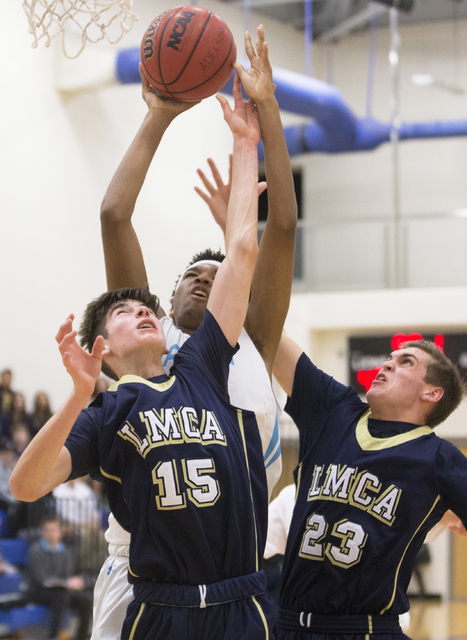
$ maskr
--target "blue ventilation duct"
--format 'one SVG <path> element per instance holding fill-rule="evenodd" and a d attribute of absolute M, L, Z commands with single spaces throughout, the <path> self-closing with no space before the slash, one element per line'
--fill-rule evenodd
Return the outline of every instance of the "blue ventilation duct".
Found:
<path fill-rule="evenodd" d="M 293 156 L 304 153 L 338 153 L 362 151 L 369 151 L 390 140 L 392 125 L 369 118 L 357 118 L 345 102 L 341 94 L 334 86 L 319 80 L 283 69 L 274 70 L 274 81 L 276 85 L 276 97 L 282 110 L 313 118 L 315 122 L 285 128 L 285 134 L 289 155 Z M 467 119 L 457 121 L 437 121 L 421 123 L 401 123 L 399 127 L 399 140 L 467 136 Z M 140 82 L 138 67 L 140 58 L 139 48 L 120 51 L 117 57 L 116 74 L 121 84 Z M 232 94 L 233 76 L 223 89 L 224 93 Z M 261 143 L 259 149 L 260 159 L 264 159 Z"/>

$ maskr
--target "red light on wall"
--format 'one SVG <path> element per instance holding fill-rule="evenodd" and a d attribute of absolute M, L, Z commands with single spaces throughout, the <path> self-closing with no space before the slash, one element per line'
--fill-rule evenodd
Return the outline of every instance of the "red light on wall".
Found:
<path fill-rule="evenodd" d="M 412 333 L 408 334 L 398 333 L 392 337 L 391 342 L 391 346 L 394 351 L 400 349 L 401 345 L 406 342 L 410 341 L 414 341 L 423 340 L 422 334 L 416 333 Z"/>
<path fill-rule="evenodd" d="M 360 384 L 365 387 L 365 391 L 368 391 L 373 381 L 378 373 L 382 368 L 382 367 L 366 370 L 359 370 L 357 373 L 357 379 Z"/>
<path fill-rule="evenodd" d="M 441 334 L 437 334 L 434 339 L 434 342 L 437 347 L 441 352 L 442 353 L 444 353 L 444 336 Z"/>

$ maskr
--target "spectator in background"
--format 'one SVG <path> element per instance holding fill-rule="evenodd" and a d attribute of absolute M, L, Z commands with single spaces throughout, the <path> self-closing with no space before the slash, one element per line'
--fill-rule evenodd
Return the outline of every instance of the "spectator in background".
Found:
<path fill-rule="evenodd" d="M 30 424 L 30 416 L 26 409 L 26 400 L 24 394 L 20 392 L 15 392 L 14 395 L 13 405 L 13 409 L 11 415 L 10 429 L 10 433 L 12 433 L 13 428 L 19 425 L 23 425 L 29 428 Z"/>
<path fill-rule="evenodd" d="M 34 400 L 33 412 L 30 416 L 30 424 L 32 431 L 32 436 L 34 436 L 48 420 L 52 417 L 53 413 L 51 409 L 48 395 L 43 390 L 36 393 Z"/>
<path fill-rule="evenodd" d="M 12 377 L 12 373 L 10 369 L 5 369 L 0 374 L 0 439 L 7 440 L 9 436 L 9 430 L 14 401 L 14 393 L 11 387 Z"/>
<path fill-rule="evenodd" d="M 92 612 L 92 595 L 85 590 L 85 583 L 83 577 L 74 575 L 74 568 L 73 555 L 65 546 L 62 541 L 62 530 L 59 520 L 54 517 L 45 517 L 42 524 L 42 534 L 40 540 L 32 544 L 30 549 L 27 567 L 28 581 L 28 590 L 25 595 L 26 599 L 34 603 L 49 606 L 51 610 L 51 621 L 48 633 L 48 638 L 53 639 L 57 637 L 62 625 L 65 612 L 69 607 L 77 614 L 79 621 L 78 629 L 75 640 L 86 640 L 89 636 L 89 630 Z"/>
<path fill-rule="evenodd" d="M 13 401 L 14 393 L 11 387 L 12 379 L 12 371 L 9 369 L 4 369 L 0 374 L 0 412 L 11 412 L 13 407 Z"/>
<path fill-rule="evenodd" d="M 23 423 L 19 423 L 12 426 L 10 430 L 11 432 L 11 444 L 12 448 L 16 454 L 17 458 L 21 455 L 29 443 L 31 439 L 31 432 L 28 424 Z"/>
<path fill-rule="evenodd" d="M 18 458 L 12 444 L 0 441 L 0 509 L 9 512 L 11 508 L 17 505 L 18 501 L 11 493 L 9 487 L 9 479 Z"/>
<path fill-rule="evenodd" d="M 13 397 L 13 403 L 11 411 L 6 413 L 2 413 L 2 417 L 0 437 L 4 440 L 8 441 L 12 439 L 13 433 L 16 427 L 21 426 L 27 429 L 28 432 L 31 433 L 30 424 L 30 417 L 26 410 L 26 402 L 24 394 L 20 392 L 14 392 Z"/>

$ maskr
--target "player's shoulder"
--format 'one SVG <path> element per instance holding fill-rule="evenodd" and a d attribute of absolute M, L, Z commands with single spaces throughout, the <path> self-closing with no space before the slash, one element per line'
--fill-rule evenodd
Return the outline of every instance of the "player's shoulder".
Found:
<path fill-rule="evenodd" d="M 297 361 L 295 373 L 293 392 L 305 393 L 308 396 L 315 396 L 321 400 L 328 399 L 333 405 L 343 401 L 350 402 L 360 407 L 364 404 L 356 389 L 352 386 L 338 381 L 330 374 L 319 368 L 304 351 Z"/>
<path fill-rule="evenodd" d="M 456 464 L 456 461 L 467 467 L 467 458 L 458 447 L 451 442 L 439 436 L 433 431 L 433 436 L 437 445 L 438 456 L 447 460 L 452 461 L 448 464 Z"/>

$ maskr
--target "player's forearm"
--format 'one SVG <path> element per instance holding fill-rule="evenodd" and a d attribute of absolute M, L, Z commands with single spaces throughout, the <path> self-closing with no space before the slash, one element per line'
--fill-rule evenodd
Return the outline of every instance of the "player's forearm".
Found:
<path fill-rule="evenodd" d="M 232 186 L 229 202 L 225 237 L 227 254 L 234 258 L 233 252 L 237 253 L 235 259 L 241 259 L 242 257 L 252 263 L 252 269 L 256 259 L 257 245 L 257 217 L 258 195 L 257 181 L 258 169 L 257 146 L 253 141 L 234 135 L 233 155 Z"/>
<path fill-rule="evenodd" d="M 120 164 L 109 185 L 101 206 L 101 230 L 108 290 L 137 287 L 148 287 L 148 280 L 141 247 L 131 221 L 137 198 L 142 187 L 152 160 L 165 131 L 173 118 L 166 114 L 159 114 L 154 110 L 149 110 L 135 138 Z"/>
<path fill-rule="evenodd" d="M 31 441 L 19 459 L 10 477 L 10 489 L 13 495 L 19 500 L 28 502 L 37 500 L 67 479 L 71 472 L 71 462 L 67 454 L 63 455 L 64 444 L 77 418 L 89 399 L 74 389 L 68 399 L 54 414 Z"/>
<path fill-rule="evenodd" d="M 173 119 L 168 113 L 154 109 L 147 112 L 142 124 L 129 148 L 112 178 L 101 205 L 101 224 L 125 222 L 130 220 L 139 194 L 154 156 L 166 130 Z"/>
<path fill-rule="evenodd" d="M 277 101 L 273 97 L 257 104 L 264 145 L 268 202 L 268 218 L 262 238 L 252 284 L 251 297 L 245 327 L 249 335 L 261 353 L 267 369 L 270 374 L 289 306 L 293 275 L 295 236 L 297 221 L 297 208 L 292 174 Z"/>
<path fill-rule="evenodd" d="M 208 302 L 208 307 L 218 322 L 231 345 L 236 345 L 245 319 L 253 271 L 258 249 L 256 234 L 257 224 L 257 158 L 256 143 L 249 141 L 239 140 L 234 137 L 234 152 L 231 196 L 229 200 L 227 219 L 226 240 L 227 253 L 217 275 L 214 287 Z"/>
<path fill-rule="evenodd" d="M 268 222 L 281 227 L 285 230 L 294 233 L 297 221 L 297 206 L 292 172 L 278 104 L 274 97 L 266 101 L 257 103 L 264 150 L 264 158 L 266 170 L 266 174 L 268 201 Z"/>
<path fill-rule="evenodd" d="M 281 338 L 273 364 L 273 374 L 279 384 L 286 393 L 289 398 L 292 395 L 295 372 L 298 361 L 304 351 L 283 331 Z"/>

